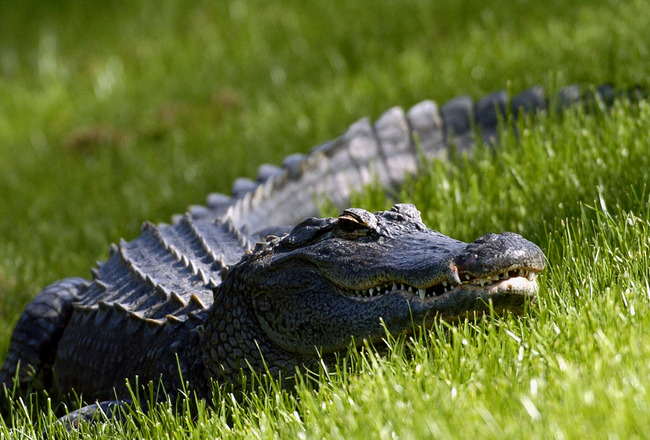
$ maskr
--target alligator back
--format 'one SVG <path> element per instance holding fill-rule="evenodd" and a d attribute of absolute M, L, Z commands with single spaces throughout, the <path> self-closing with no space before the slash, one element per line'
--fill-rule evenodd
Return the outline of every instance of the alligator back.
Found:
<path fill-rule="evenodd" d="M 212 289 L 220 284 L 222 269 L 240 260 L 242 255 L 250 246 L 248 240 L 240 234 L 231 222 L 208 219 L 194 219 L 186 215 L 172 225 L 154 225 L 148 222 L 143 225 L 141 235 L 130 242 L 123 241 L 111 247 L 111 256 L 107 262 L 99 264 L 98 269 L 93 271 L 94 279 L 82 296 L 73 306 L 75 311 L 81 314 L 95 313 L 101 309 L 113 308 L 123 314 L 152 323 L 162 323 L 165 319 L 184 320 L 208 308 L 212 303 Z"/>
<path fill-rule="evenodd" d="M 93 271 L 93 281 L 71 301 L 71 314 L 58 341 L 52 369 L 62 390 L 72 389 L 90 399 L 112 399 L 115 394 L 128 395 L 125 379 L 151 381 L 163 378 L 165 389 L 175 390 L 180 388 L 182 378 L 197 383 L 200 390 L 208 390 L 208 385 L 202 384 L 200 347 L 196 327 L 203 322 L 208 309 L 213 303 L 213 289 L 221 283 L 222 269 L 239 261 L 243 253 L 250 247 L 248 241 L 240 235 L 231 223 L 212 220 L 194 220 L 188 215 L 171 225 L 144 224 L 140 236 L 130 242 L 123 241 L 111 247 L 111 257 Z"/>

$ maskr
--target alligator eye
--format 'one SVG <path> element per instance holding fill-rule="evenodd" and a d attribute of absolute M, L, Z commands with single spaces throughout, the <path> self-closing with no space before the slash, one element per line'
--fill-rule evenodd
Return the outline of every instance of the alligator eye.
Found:
<path fill-rule="evenodd" d="M 341 231 L 348 233 L 364 233 L 377 228 L 377 219 L 374 215 L 365 210 L 356 208 L 351 208 L 343 211 L 343 213 L 338 217 L 337 222 Z"/>
<path fill-rule="evenodd" d="M 349 215 L 341 215 L 338 219 L 338 224 L 341 229 L 346 232 L 352 232 L 356 231 L 360 229 L 366 229 L 367 227 L 365 224 L 361 223 L 355 218 Z"/>

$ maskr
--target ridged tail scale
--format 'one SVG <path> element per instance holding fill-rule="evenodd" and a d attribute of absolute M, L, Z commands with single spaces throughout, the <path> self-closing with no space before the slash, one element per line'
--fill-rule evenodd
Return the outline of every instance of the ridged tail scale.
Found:
<path fill-rule="evenodd" d="M 295 154 L 287 157 L 281 168 L 265 164 L 260 167 L 257 182 L 238 178 L 233 186 L 233 197 L 212 193 L 207 199 L 207 207 L 192 206 L 189 213 L 196 218 L 215 218 L 228 219 L 243 233 L 249 236 L 261 229 L 295 224 L 305 218 L 319 215 L 319 201 L 327 200 L 340 209 L 348 207 L 351 193 L 359 191 L 365 186 L 376 183 L 389 190 L 398 188 L 408 176 L 416 173 L 423 159 L 447 158 L 452 146 L 458 151 L 467 151 L 474 145 L 476 136 L 480 135 L 488 143 L 495 142 L 500 123 L 510 105 L 515 115 L 532 112 L 548 107 L 548 102 L 542 87 L 534 87 L 517 95 L 510 102 L 506 91 L 491 93 L 475 103 L 470 97 L 464 96 L 452 99 L 440 108 L 432 101 L 420 102 L 405 112 L 399 106 L 388 110 L 373 125 L 367 117 L 355 123 L 341 137 L 315 147 L 306 155 Z M 562 105 L 568 105 L 578 86 L 570 86 L 560 92 Z"/>
<path fill-rule="evenodd" d="M 500 124 L 507 120 L 509 110 L 515 120 L 522 115 L 550 109 L 559 112 L 566 108 L 578 105 L 608 107 L 618 98 L 637 100 L 645 98 L 648 92 L 638 87 L 620 91 L 607 83 L 589 90 L 574 84 L 561 89 L 550 99 L 541 86 L 534 86 L 510 98 L 506 91 L 496 91 L 475 102 L 468 96 L 456 97 L 440 107 L 433 101 L 420 102 L 405 112 L 399 106 L 388 110 L 373 124 L 366 118 L 354 123 L 343 136 L 314 148 L 307 155 L 297 154 L 287 156 L 281 167 L 265 164 L 259 167 L 257 181 L 240 178 L 233 183 L 232 196 L 214 193 L 207 197 L 207 206 L 190 206 L 190 214 L 196 218 L 228 218 L 244 234 L 253 239 L 255 232 L 263 229 L 293 225 L 305 218 L 319 215 L 319 203 L 326 199 L 340 210 L 348 208 L 351 194 L 360 191 L 364 186 L 376 183 L 390 191 L 399 187 L 409 175 L 417 173 L 423 159 L 446 158 L 452 150 L 463 152 L 471 150 L 477 138 L 492 146 L 498 139 Z"/>

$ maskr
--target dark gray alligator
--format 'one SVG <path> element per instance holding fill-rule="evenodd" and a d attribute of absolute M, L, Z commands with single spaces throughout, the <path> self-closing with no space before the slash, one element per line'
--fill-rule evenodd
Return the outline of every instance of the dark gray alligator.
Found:
<path fill-rule="evenodd" d="M 428 325 L 436 319 L 454 321 L 490 310 L 520 312 L 536 296 L 536 276 L 546 265 L 540 248 L 513 233 L 489 234 L 467 245 L 426 228 L 413 205 L 396 204 L 391 211 L 373 214 L 360 209 L 347 209 L 337 218 L 316 218 L 318 198 L 324 196 L 341 209 L 346 208 L 351 192 L 375 182 L 393 189 L 418 170 L 419 161 L 446 157 L 451 143 L 459 150 L 468 150 L 477 134 L 492 143 L 500 120 L 509 105 L 514 113 L 545 108 L 549 103 L 538 86 L 508 100 L 504 92 L 493 93 L 475 104 L 468 98 L 457 98 L 439 108 L 431 101 L 422 102 L 405 113 L 399 108 L 390 109 L 373 124 L 365 119 L 353 124 L 344 136 L 315 148 L 308 156 L 289 156 L 281 167 L 261 166 L 258 181 L 235 181 L 232 197 L 211 194 L 206 207 L 191 207 L 188 214 L 174 218 L 171 225 L 145 224 L 138 239 L 111 246 L 111 258 L 94 269 L 92 281 L 72 277 L 52 284 L 30 303 L 17 323 L 6 359 L 0 370 L 0 383 L 10 389 L 17 377 L 19 389 L 36 381 L 48 390 L 80 393 L 87 402 L 127 398 L 125 380 L 160 381 L 172 395 L 182 387 L 181 376 L 199 396 L 209 397 L 212 380 L 236 385 L 246 371 L 291 375 L 297 366 L 315 367 L 320 359 L 346 349 L 352 340 L 381 341 L 386 330 L 396 335 L 412 332 L 414 325 Z M 574 86 L 560 92 L 561 103 L 575 100 L 580 94 Z"/>
<path fill-rule="evenodd" d="M 36 377 L 51 387 L 55 376 L 58 389 L 75 391 L 91 402 L 129 396 L 124 380 L 138 378 L 140 383 L 160 380 L 171 393 L 182 388 L 179 372 L 199 396 L 208 397 L 211 381 L 236 384 L 244 371 L 266 372 L 274 376 L 292 374 L 298 366 L 317 368 L 319 358 L 346 349 L 353 339 L 379 343 L 387 331 L 396 335 L 412 332 L 414 325 L 430 325 L 435 318 L 453 321 L 491 310 L 519 312 L 535 297 L 537 274 L 545 267 L 544 255 L 538 247 L 514 233 L 490 234 L 468 244 L 427 229 L 414 205 L 396 204 L 391 211 L 373 214 L 361 209 L 347 209 L 337 218 L 309 218 L 281 237 L 271 236 L 248 252 L 231 223 L 193 221 L 188 215 L 173 225 L 154 226 L 146 223 L 139 238 L 114 248 L 111 258 L 97 268 L 93 282 L 67 278 L 48 287 L 26 308 L 16 327 L 2 372 L 4 382 L 13 376 L 20 360 L 19 380 L 28 381 Z M 225 269 L 225 262 L 238 251 L 240 261 Z"/>

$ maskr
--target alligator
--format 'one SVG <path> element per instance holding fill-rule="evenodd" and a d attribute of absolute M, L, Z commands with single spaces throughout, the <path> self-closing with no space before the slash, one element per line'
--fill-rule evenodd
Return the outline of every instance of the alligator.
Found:
<path fill-rule="evenodd" d="M 5 390 L 28 389 L 35 384 L 58 395 L 73 391 L 87 402 L 100 402 L 79 410 L 77 418 L 119 406 L 129 395 L 127 380 L 145 383 L 158 380 L 172 397 L 188 383 L 197 396 L 209 399 L 213 381 L 239 386 L 249 373 L 288 378 L 299 367 L 314 368 L 349 347 L 354 340 L 380 343 L 387 333 L 402 335 L 440 319 L 452 322 L 494 311 L 520 313 L 535 299 L 537 274 L 545 268 L 545 258 L 540 248 L 515 233 L 489 234 L 467 244 L 427 228 L 413 205 L 397 204 L 390 210 L 374 214 L 358 208 L 346 208 L 352 192 L 374 182 L 395 189 L 425 161 L 445 158 L 451 150 L 468 151 L 478 137 L 493 145 L 509 108 L 514 116 L 547 108 L 550 102 L 541 87 L 534 87 L 509 100 L 505 92 L 494 92 L 474 104 L 469 97 L 456 98 L 439 108 L 432 100 L 419 103 L 406 112 L 396 106 L 372 124 L 366 118 L 352 125 L 342 137 L 315 147 L 307 156 L 289 155 L 282 167 L 260 166 L 257 182 L 239 179 L 233 184 L 233 195 L 210 194 L 206 206 L 191 206 L 187 214 L 173 217 L 171 224 L 144 223 L 140 237 L 111 246 L 109 259 L 92 270 L 92 280 L 68 277 L 45 288 L 26 308 L 15 326 L 6 358 L 0 370 L 0 382 Z M 318 203 L 323 196 L 344 212 L 336 218 L 318 218 Z M 584 98 L 577 85 L 560 90 L 558 103 L 563 107 Z M 596 95 L 607 100 L 613 91 L 603 86 Z"/>
<path fill-rule="evenodd" d="M 87 401 L 102 401 L 105 408 L 130 395 L 125 381 L 145 383 L 159 380 L 171 396 L 186 383 L 199 397 L 210 398 L 211 381 L 238 385 L 244 371 L 288 377 L 299 367 L 315 369 L 320 361 L 348 348 L 353 340 L 380 344 L 387 332 L 398 335 L 412 332 L 416 325 L 428 326 L 436 319 L 452 321 L 485 313 L 521 312 L 537 293 L 536 275 L 545 267 L 544 255 L 537 246 L 514 233 L 488 234 L 468 244 L 427 229 L 414 205 L 396 204 L 390 211 L 374 214 L 358 208 L 346 209 L 338 218 L 308 218 L 282 237 L 271 235 L 247 252 L 231 223 L 193 221 L 189 215 L 171 225 L 145 224 L 140 237 L 113 248 L 113 255 L 97 269 L 92 282 L 76 278 L 62 280 L 46 288 L 26 309 L 16 325 L 2 373 L 3 382 L 15 376 L 20 361 L 19 380 L 26 384 L 36 376 L 46 387 L 77 392 Z M 217 255 L 221 250 L 233 254 L 236 247 L 243 255 L 239 262 L 227 267 Z"/>

